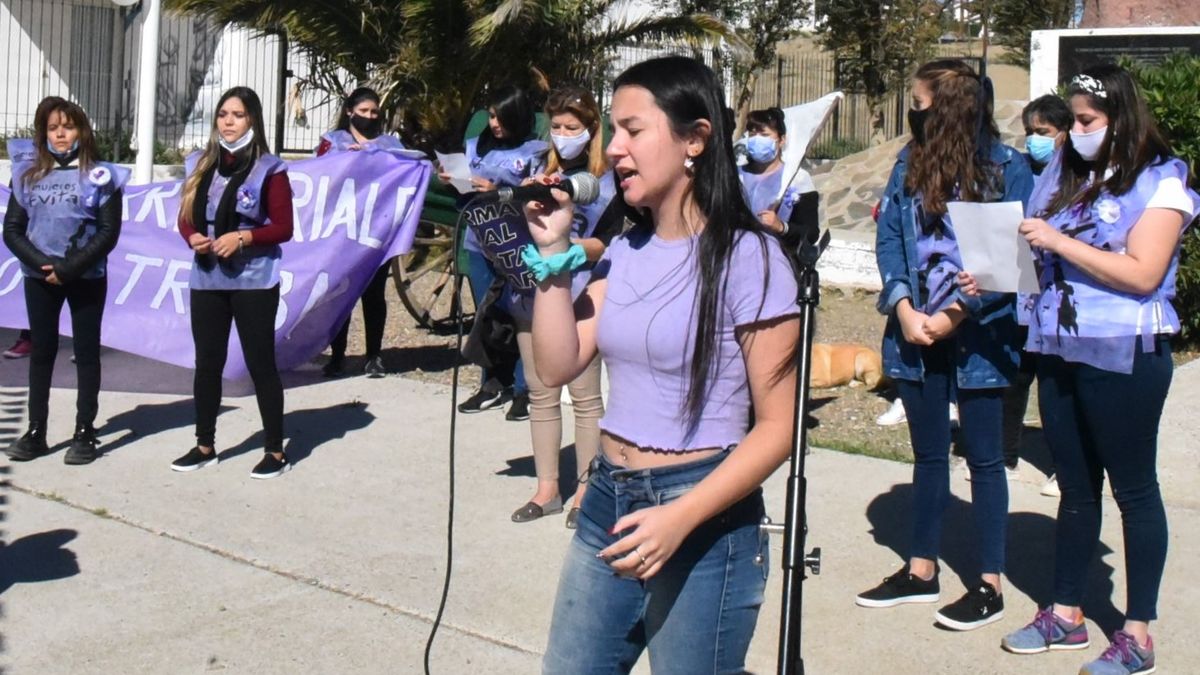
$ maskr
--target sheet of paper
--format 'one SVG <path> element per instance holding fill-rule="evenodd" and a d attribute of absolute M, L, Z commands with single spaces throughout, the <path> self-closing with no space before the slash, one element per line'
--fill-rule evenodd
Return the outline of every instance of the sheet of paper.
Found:
<path fill-rule="evenodd" d="M 462 194 L 468 194 L 474 192 L 475 188 L 471 180 L 471 173 L 469 163 L 465 154 L 461 153 L 444 154 L 440 152 L 435 152 L 442 171 L 451 175 L 451 185 Z"/>
<path fill-rule="evenodd" d="M 975 277 L 982 291 L 1036 293 L 1039 287 L 1033 258 L 1029 244 L 1017 231 L 1024 216 L 1021 202 L 976 203 L 964 202 L 948 202 L 947 207 L 965 270 Z"/>

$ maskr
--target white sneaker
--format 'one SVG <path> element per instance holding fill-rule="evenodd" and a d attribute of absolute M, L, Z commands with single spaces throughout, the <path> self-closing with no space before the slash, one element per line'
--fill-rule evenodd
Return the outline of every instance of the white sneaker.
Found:
<path fill-rule="evenodd" d="M 949 417 L 951 429 L 958 429 L 960 425 L 959 410 L 958 404 L 954 402 L 950 402 L 949 407 Z"/>
<path fill-rule="evenodd" d="M 880 426 L 893 426 L 906 423 L 906 413 L 901 398 L 896 398 L 892 403 L 888 410 L 883 413 L 876 418 L 876 424 Z"/>
<path fill-rule="evenodd" d="M 1062 496 L 1058 485 L 1056 476 L 1052 474 L 1040 491 L 1041 495 L 1049 497 L 1058 498 Z"/>

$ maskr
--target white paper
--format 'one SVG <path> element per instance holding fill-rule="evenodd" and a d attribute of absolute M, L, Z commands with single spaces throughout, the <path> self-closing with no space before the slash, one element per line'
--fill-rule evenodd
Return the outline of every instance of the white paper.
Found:
<path fill-rule="evenodd" d="M 451 178 L 451 185 L 462 194 L 468 194 L 477 190 L 471 180 L 471 173 L 469 163 L 465 154 L 461 153 L 444 154 L 439 152 L 435 153 L 442 172 L 450 174 Z"/>
<path fill-rule="evenodd" d="M 949 202 L 947 206 L 965 271 L 974 276 L 981 291 L 1036 293 L 1039 288 L 1033 257 L 1029 244 L 1017 230 L 1024 216 L 1022 202 L 991 203 Z"/>

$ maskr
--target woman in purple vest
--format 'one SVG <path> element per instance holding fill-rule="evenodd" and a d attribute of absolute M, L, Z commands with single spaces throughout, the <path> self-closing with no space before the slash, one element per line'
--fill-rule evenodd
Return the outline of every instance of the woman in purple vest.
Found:
<path fill-rule="evenodd" d="M 607 151 L 619 184 L 614 199 L 633 223 L 631 231 L 614 239 L 595 269 L 585 292 L 573 303 L 570 270 L 573 205 L 560 191 L 553 209 L 530 203 L 526 208 L 538 254 L 552 274 L 538 288 L 533 319 L 533 344 L 538 375 L 550 385 L 572 381 L 600 354 L 609 371 L 611 390 L 601 428 L 601 451 L 592 464 L 589 484 L 561 575 L 544 664 L 545 673 L 628 672 L 646 648 L 654 673 L 741 673 L 764 593 L 769 546 L 758 525 L 764 510 L 760 485 L 787 458 L 793 433 L 796 385 L 794 357 L 799 337 L 797 286 L 792 268 L 777 239 L 765 232 L 742 197 L 730 139 L 725 132 L 723 92 L 714 73 L 699 61 L 671 56 L 634 65 L 616 79 L 611 115 L 616 130 Z"/>
<path fill-rule="evenodd" d="M 571 86 L 557 89 L 550 93 L 545 106 L 550 129 L 551 147 L 547 155 L 546 172 L 533 179 L 550 185 L 584 171 L 600 179 L 599 197 L 590 204 L 576 206 L 571 239 L 580 245 L 587 262 L 576 269 L 572 277 L 573 297 L 582 294 L 594 262 L 600 258 L 611 239 L 621 231 L 624 222 L 623 209 L 613 201 L 615 186 L 604 152 L 601 112 L 592 94 L 583 88 Z M 547 386 L 537 375 L 532 343 L 531 322 L 535 288 L 519 289 L 510 281 L 505 287 L 504 308 L 516 319 L 518 344 L 530 399 L 530 430 L 538 488 L 531 500 L 512 513 L 513 522 L 526 522 L 563 510 L 559 486 L 559 456 L 562 440 L 561 386 Z M 599 445 L 599 419 L 603 413 L 600 360 L 597 356 L 581 374 L 567 385 L 575 423 L 574 440 L 577 474 L 585 476 Z M 586 490 L 586 481 L 581 480 L 565 522 L 567 529 L 576 527 L 581 502 Z"/>
<path fill-rule="evenodd" d="M 107 289 L 106 258 L 118 242 L 122 212 L 122 188 L 130 177 L 127 169 L 98 161 L 98 150 L 88 118 L 80 106 L 58 97 L 48 97 L 39 104 L 35 114 L 35 137 L 32 145 L 26 140 L 9 141 L 9 151 L 12 162 L 12 189 L 3 226 L 3 241 L 21 263 L 32 348 L 29 372 L 29 430 L 6 450 L 12 461 L 28 461 L 49 453 L 46 434 L 50 383 L 58 349 L 58 326 L 64 301 L 70 308 L 77 375 L 76 429 L 63 461 L 68 464 L 88 464 L 97 457 L 97 441 L 93 425 L 97 415 L 100 384 L 100 330 Z"/>
<path fill-rule="evenodd" d="M 323 135 L 316 152 L 318 157 L 328 153 L 358 151 L 401 150 L 405 147 L 396 137 L 384 132 L 384 121 L 380 115 L 380 98 L 372 88 L 359 87 L 345 98 L 335 129 Z M 385 264 L 376 271 L 361 297 L 366 347 L 364 373 L 371 378 L 384 377 L 386 373 L 381 354 L 387 315 L 385 294 L 389 267 Z M 324 376 L 335 377 L 342 373 L 351 319 L 348 318 L 331 343 L 331 359 L 323 368 Z"/>
<path fill-rule="evenodd" d="M 264 132 L 262 107 L 256 92 L 246 87 L 234 87 L 222 95 L 217 106 L 211 137 L 205 151 L 188 158 L 188 175 L 184 183 L 178 222 L 180 234 L 195 253 L 189 282 L 192 330 L 196 356 L 194 391 L 197 417 L 197 445 L 171 464 L 174 471 L 192 471 L 219 462 L 215 447 L 216 419 L 221 400 L 222 378 L 232 322 L 236 323 L 239 340 L 254 386 L 264 429 L 265 454 L 252 471 L 252 478 L 274 478 L 291 468 L 283 449 L 283 391 L 275 360 L 275 321 L 280 298 L 280 244 L 291 239 L 293 230 L 292 192 L 284 162 L 269 153 Z"/>
<path fill-rule="evenodd" d="M 971 501 L 978 566 L 965 580 L 967 593 L 934 613 L 936 623 L 951 630 L 973 630 L 1003 617 L 1001 578 L 1004 570 L 1008 495 L 1002 448 L 1002 397 L 1017 364 L 1014 294 L 993 293 L 971 297 L 960 291 L 955 278 L 963 266 L 954 230 L 971 224 L 951 222 L 947 202 L 1026 202 L 1033 186 L 1029 165 L 1018 151 L 1001 143 L 993 116 L 990 82 L 959 60 L 936 60 L 919 67 L 912 84 L 912 106 L 908 114 L 913 140 L 901 150 L 882 199 L 877 228 L 876 255 L 883 286 L 877 308 L 888 317 L 881 347 L 885 373 L 894 380 L 907 415 L 914 459 L 912 486 L 913 524 L 904 566 L 875 587 L 857 595 L 856 605 L 882 609 L 908 603 L 934 603 L 940 599 L 939 560 L 944 509 L 949 502 L 950 403 L 957 400 L 961 432 L 971 476 Z"/>
<path fill-rule="evenodd" d="M 1074 120 L 1066 145 L 1056 153 L 1038 180 L 1021 232 L 1033 247 L 1040 269 L 1041 293 L 1035 299 L 1026 350 L 1038 353 L 1039 406 L 1047 443 L 1053 455 L 1061 496 L 1057 520 L 1052 604 L 1039 611 L 1031 624 L 1003 639 L 1004 649 L 1023 654 L 1088 647 L 1089 639 L 1080 609 L 1100 532 L 1104 476 L 1107 472 L 1123 523 L 1127 601 L 1124 627 L 1114 633 L 1110 648 L 1079 672 L 1098 675 L 1148 673 L 1155 669 L 1154 646 L 1147 629 L 1156 616 L 1156 605 L 1167 552 L 1167 521 L 1156 475 L 1157 429 L 1172 376 L 1172 358 L 1168 337 L 1181 329 L 1173 304 L 1181 236 L 1200 210 L 1200 196 L 1189 188 L 1189 168 L 1172 153 L 1126 70 L 1106 64 L 1086 70 L 1071 81 L 1067 91 Z"/>

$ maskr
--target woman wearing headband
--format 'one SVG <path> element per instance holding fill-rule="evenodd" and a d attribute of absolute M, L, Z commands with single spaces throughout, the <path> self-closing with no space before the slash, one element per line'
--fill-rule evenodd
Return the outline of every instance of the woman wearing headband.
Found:
<path fill-rule="evenodd" d="M 384 133 L 384 121 L 380 114 L 380 98 L 374 90 L 361 86 L 344 99 L 335 130 L 324 134 L 315 154 L 319 157 L 329 153 L 404 149 L 403 144 L 393 135 Z M 364 373 L 371 378 L 382 378 L 386 373 L 381 354 L 387 315 L 387 306 L 385 296 L 388 268 L 386 264 L 378 269 L 368 284 L 361 297 L 366 347 Z M 335 377 L 343 372 L 351 318 L 349 316 L 331 343 L 331 359 L 323 368 L 324 376 Z"/>
<path fill-rule="evenodd" d="M 552 208 L 530 203 L 526 208 L 539 259 L 555 272 L 538 286 L 533 319 L 533 345 L 538 375 L 550 384 L 572 381 L 600 354 L 609 370 L 611 389 L 601 427 L 601 452 L 593 463 L 574 538 L 563 565 L 543 668 L 545 673 L 628 673 L 645 649 L 654 673 L 742 673 L 766 583 L 768 546 L 758 527 L 764 510 L 760 484 L 787 459 L 793 430 L 796 386 L 795 350 L 799 337 L 796 279 L 778 240 L 766 234 L 742 198 L 724 115 L 722 90 L 713 71 L 696 60 L 673 56 L 644 62 L 628 69 L 616 79 L 611 116 L 616 130 L 606 152 L 619 181 L 615 201 L 635 225 L 610 243 L 582 295 L 573 303 L 571 278 L 573 206 L 560 191 Z"/>
<path fill-rule="evenodd" d="M 235 323 L 247 367 L 253 381 L 264 430 L 264 454 L 250 475 L 258 480 L 277 477 L 292 467 L 283 449 L 283 391 L 276 363 L 274 326 L 280 299 L 280 244 L 291 239 L 293 231 L 292 191 L 284 162 L 269 152 L 265 139 L 262 106 L 256 92 L 246 87 L 234 87 L 223 94 L 217 104 L 210 141 L 203 152 L 188 158 L 188 174 L 184 182 L 178 221 L 179 232 L 195 254 L 189 282 L 192 331 L 195 347 L 196 446 L 172 463 L 171 469 L 187 473 L 216 463 L 215 434 L 231 325 Z"/>
<path fill-rule="evenodd" d="M 46 437 L 50 385 L 58 348 L 60 316 L 64 302 L 70 309 L 77 380 L 75 432 L 63 460 L 68 464 L 87 464 L 97 458 L 97 440 L 93 425 L 97 415 L 101 373 L 100 354 L 101 321 L 107 292 L 107 256 L 115 246 L 121 229 L 122 188 L 129 178 L 129 170 L 99 161 L 96 142 L 87 116 L 80 106 L 58 97 L 46 97 L 35 110 L 35 141 L 9 141 L 13 180 L 3 230 L 4 243 L 21 263 L 32 348 L 29 369 L 29 430 L 6 450 L 14 461 L 28 461 L 49 453 Z"/>
<path fill-rule="evenodd" d="M 940 60 L 923 64 L 912 82 L 912 107 L 908 113 L 913 139 L 900 153 L 883 196 L 877 231 L 876 254 L 883 285 L 878 308 L 888 317 L 882 351 L 886 374 L 895 381 L 907 415 L 913 454 L 913 527 L 905 565 L 877 586 L 856 596 L 859 607 L 885 608 L 907 603 L 935 603 L 940 599 L 939 564 L 943 513 L 950 499 L 948 457 L 951 443 L 950 402 L 956 399 L 970 473 L 979 576 L 966 578 L 967 593 L 934 614 L 936 623 L 954 630 L 971 630 L 1001 619 L 1003 612 L 1001 576 L 1004 570 L 1008 493 L 1002 453 L 1002 395 L 1017 365 L 1013 294 L 992 293 L 973 297 L 959 291 L 955 276 L 963 268 L 954 230 L 970 223 L 952 223 L 946 203 L 953 201 L 984 202 L 1026 202 L 1033 182 L 1028 164 L 1018 151 L 1002 144 L 992 115 L 991 84 L 958 60 Z"/>
<path fill-rule="evenodd" d="M 1026 627 L 1004 638 L 1003 648 L 1021 654 L 1088 647 L 1089 639 L 1081 610 L 1090 566 L 1099 540 L 1104 477 L 1106 473 L 1123 522 L 1126 592 L 1125 621 L 1102 656 L 1079 671 L 1091 675 L 1123 675 L 1153 672 L 1157 666 L 1148 624 L 1157 618 L 1156 607 L 1167 551 L 1167 521 L 1156 473 L 1158 425 L 1172 377 L 1170 337 L 1181 329 L 1173 303 L 1182 234 L 1200 211 L 1200 196 L 1188 187 L 1192 177 L 1186 164 L 1173 155 L 1128 72 L 1115 65 L 1090 67 L 1070 83 L 1067 91 L 1074 119 L 1067 143 L 1041 175 L 1020 231 L 1033 248 L 1039 265 L 1041 290 L 1034 303 L 1026 349 L 1038 353 L 1039 403 L 1045 437 L 1054 459 L 1061 496 L 1056 528 L 1052 601 Z M 974 291 L 974 279 L 965 278 L 965 289 Z"/>

